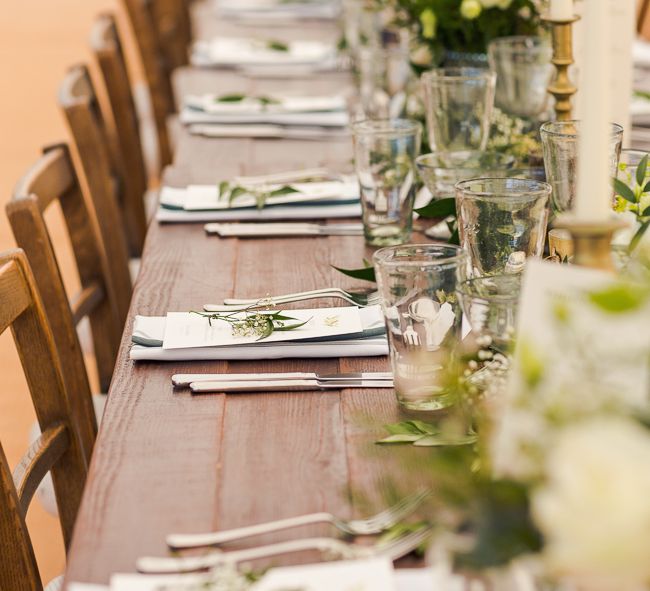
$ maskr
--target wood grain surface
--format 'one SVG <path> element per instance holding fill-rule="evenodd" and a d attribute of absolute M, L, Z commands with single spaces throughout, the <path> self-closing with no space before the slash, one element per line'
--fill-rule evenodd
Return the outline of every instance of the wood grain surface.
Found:
<path fill-rule="evenodd" d="M 391 390 L 347 390 L 343 392 L 192 396 L 172 389 L 170 375 L 181 372 L 352 371 L 388 369 L 388 358 L 217 362 L 134 363 L 128 360 L 133 315 L 164 315 L 169 311 L 187 311 L 229 296 L 245 297 L 318 288 L 331 285 L 360 286 L 332 269 L 331 265 L 354 267 L 370 254 L 359 237 L 333 237 L 241 240 L 206 237 L 201 224 L 154 224 L 148 231 L 142 263 L 103 422 L 99 434 L 68 563 L 67 581 L 106 583 L 113 572 L 133 571 L 137 556 L 165 553 L 164 535 L 173 532 L 194 532 L 234 527 L 316 511 L 331 511 L 342 516 L 363 515 L 369 507 L 352 501 L 355 492 L 367 493 L 386 472 L 388 464 L 378 461 L 389 452 L 373 444 L 383 423 L 398 419 L 395 396 Z M 313 141 L 221 139 L 194 137 L 181 129 L 173 167 L 166 172 L 167 184 L 209 183 L 238 174 L 253 174 L 323 165 L 345 170 L 351 169 L 351 140 Z M 255 80 L 230 71 L 186 69 L 176 72 L 177 95 L 189 92 L 299 92 L 309 94 L 348 92 L 352 81 L 347 74 L 334 73 L 293 80 Z M 299 28 L 265 30 L 218 23 L 207 4 L 196 6 L 195 30 L 204 37 L 222 33 L 285 39 L 316 37 L 337 40 L 336 26 L 322 23 L 301 24 Z M 326 533 L 326 529 L 306 528 L 295 535 Z M 264 541 L 286 538 L 287 533 L 266 537 Z M 321 300 L 318 305 L 334 305 L 333 301 Z"/>

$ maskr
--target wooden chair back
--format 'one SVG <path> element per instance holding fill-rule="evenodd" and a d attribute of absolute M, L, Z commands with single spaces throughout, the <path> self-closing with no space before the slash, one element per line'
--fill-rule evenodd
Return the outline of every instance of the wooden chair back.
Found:
<path fill-rule="evenodd" d="M 29 388 L 41 431 L 40 437 L 33 443 L 12 474 L 4 451 L 0 444 L 0 545 L 2 552 L 0 575 L 0 589 L 15 591 L 42 591 L 42 585 L 31 540 L 25 521 L 28 506 L 41 480 L 51 470 L 59 511 L 59 516 L 65 547 L 69 546 L 87 474 L 87 467 L 80 445 L 76 424 L 66 392 L 58 355 L 49 324 L 23 251 L 15 250 L 0 254 L 0 333 L 11 327 Z"/>
<path fill-rule="evenodd" d="M 67 146 L 60 145 L 49 148 L 20 181 L 6 210 L 17 244 L 25 251 L 36 279 L 61 357 L 69 393 L 76 403 L 86 407 L 86 414 L 92 414 L 92 404 L 85 366 L 75 327 L 85 317 L 89 318 L 100 385 L 103 391 L 107 391 L 115 364 L 123 325 L 105 251 L 100 238 L 95 215 L 84 198 Z M 49 232 L 45 222 L 44 213 L 55 201 L 60 204 L 72 248 L 82 289 L 69 302 Z M 92 432 L 85 432 L 86 449 L 91 451 L 96 433 L 94 419 Z"/>
<path fill-rule="evenodd" d="M 125 58 L 115 19 L 111 14 L 104 14 L 97 18 L 91 31 L 91 45 L 102 75 L 113 118 L 113 124 L 108 131 L 112 137 L 108 147 L 118 152 L 112 155 L 112 162 L 119 162 L 122 213 L 126 226 L 130 255 L 137 257 L 141 256 L 147 225 L 144 198 L 148 185 L 146 168 L 143 154 L 137 113 L 133 97 Z"/>
<path fill-rule="evenodd" d="M 132 291 L 131 280 L 128 263 L 128 250 L 123 220 L 119 205 L 119 198 L 124 181 L 120 171 L 124 169 L 121 163 L 111 157 L 119 151 L 110 149 L 109 145 L 110 141 L 87 68 L 80 65 L 70 69 L 64 79 L 59 91 L 59 102 L 67 119 L 68 125 L 77 148 L 79 159 L 98 221 L 101 240 L 105 249 L 119 315 L 121 329 L 127 317 Z"/>
<path fill-rule="evenodd" d="M 650 39 L 650 0 L 638 0 L 637 3 L 636 12 L 637 32 L 647 40 Z"/>
<path fill-rule="evenodd" d="M 157 32 L 166 66 L 166 74 L 170 77 L 174 69 L 187 65 L 189 61 L 189 49 L 192 39 L 190 12 L 185 0 L 151 0 L 151 7 Z"/>
<path fill-rule="evenodd" d="M 172 155 L 166 118 L 176 110 L 174 95 L 171 79 L 171 66 L 167 63 L 162 47 L 162 41 L 156 23 L 157 18 L 154 11 L 154 0 L 122 0 L 125 8 L 140 55 L 141 62 L 151 98 L 152 110 L 158 137 L 160 166 L 163 167 L 171 163 Z"/>

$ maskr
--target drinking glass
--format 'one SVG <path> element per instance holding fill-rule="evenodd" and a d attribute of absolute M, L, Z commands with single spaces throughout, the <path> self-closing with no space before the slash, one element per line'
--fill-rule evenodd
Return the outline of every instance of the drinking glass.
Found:
<path fill-rule="evenodd" d="M 457 285 L 467 274 L 467 256 L 460 247 L 444 244 L 406 245 L 381 249 L 372 256 L 387 329 L 391 361 L 397 398 L 400 404 L 409 410 L 430 411 L 446 408 L 455 402 L 447 381 L 456 358 L 461 337 L 462 313 L 455 292 Z"/>
<path fill-rule="evenodd" d="M 409 47 L 402 45 L 385 47 L 362 47 L 358 54 L 359 85 L 361 105 L 365 118 L 379 119 L 396 118 L 401 116 L 405 110 L 407 99 L 407 88 L 413 76 L 410 61 Z"/>
<path fill-rule="evenodd" d="M 458 220 L 460 243 L 469 255 L 473 276 L 479 276 L 522 272 L 529 257 L 539 257 L 543 254 L 548 216 L 548 206 L 551 190 L 550 184 L 530 179 L 512 178 L 483 178 L 458 182 L 456 186 L 456 205 Z"/>
<path fill-rule="evenodd" d="M 389 246 L 407 242 L 411 237 L 413 204 L 417 186 L 414 161 L 420 150 L 422 127 L 418 122 L 406 119 L 366 120 L 353 125 L 353 133 L 356 170 L 360 185 L 363 223 L 366 242 L 374 246 Z"/>
<path fill-rule="evenodd" d="M 497 73 L 495 104 L 506 113 L 524 118 L 535 118 L 545 111 L 548 98 L 548 88 L 553 75 L 553 67 L 551 63 L 552 49 L 549 43 L 541 37 L 525 36 L 513 36 L 494 39 L 488 46 L 488 57 L 490 68 Z"/>
<path fill-rule="evenodd" d="M 416 165 L 422 180 L 431 193 L 434 200 L 454 196 L 455 184 L 460 181 L 485 176 L 489 177 L 506 176 L 506 172 L 512 169 L 516 160 L 514 156 L 499 152 L 467 151 L 441 152 L 421 155 L 416 160 Z"/>
<path fill-rule="evenodd" d="M 422 76 L 429 143 L 433 152 L 444 152 L 468 150 L 485 150 L 489 136 L 491 119 L 494 103 L 496 74 L 491 70 L 480 68 L 440 68 L 426 72 Z"/>
<path fill-rule="evenodd" d="M 572 210 L 577 187 L 578 161 L 578 141 L 580 126 L 580 121 L 546 122 L 541 127 L 541 133 L 547 181 L 552 185 L 552 207 L 555 214 Z M 611 124 L 610 157 L 610 174 L 612 178 L 616 176 L 621 149 L 623 129 L 619 124 Z M 612 187 L 612 201 L 614 196 L 614 191 Z"/>

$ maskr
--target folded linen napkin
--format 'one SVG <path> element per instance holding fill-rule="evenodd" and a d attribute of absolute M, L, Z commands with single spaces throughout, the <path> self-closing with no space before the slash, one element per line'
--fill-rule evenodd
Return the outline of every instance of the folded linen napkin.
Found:
<path fill-rule="evenodd" d="M 279 2 L 275 0 L 221 0 L 214 3 L 220 14 L 228 18 L 253 19 L 257 18 L 298 19 L 333 19 L 339 16 L 341 8 L 340 2 L 323 0 L 315 1 L 287 1 Z"/>
<path fill-rule="evenodd" d="M 258 343 L 242 345 L 211 347 L 198 347 L 182 349 L 162 349 L 165 332 L 166 317 L 156 317 L 136 316 L 133 329 L 132 339 L 133 343 L 130 353 L 130 359 L 138 361 L 246 360 L 290 358 L 326 358 L 383 356 L 388 354 L 388 347 L 383 316 L 378 306 L 359 309 L 364 334 L 362 338 L 335 338 L 329 341 L 307 342 Z"/>
<path fill-rule="evenodd" d="M 335 140 L 342 140 L 349 141 L 350 137 L 349 129 L 342 127 L 302 126 L 285 126 L 273 124 L 223 124 L 210 123 L 206 124 L 193 124 L 188 126 L 189 134 L 217 138 L 250 138 L 273 139 L 286 139 L 310 141 Z"/>
<path fill-rule="evenodd" d="M 226 115 L 235 117 L 254 114 L 305 113 L 341 111 L 346 111 L 347 103 L 345 97 L 339 95 L 329 96 L 281 96 L 277 95 L 261 96 L 249 96 L 233 94 L 227 95 L 203 94 L 205 95 L 188 95 L 184 97 L 184 104 L 193 109 L 216 115 Z"/>
<path fill-rule="evenodd" d="M 230 221 L 265 221 L 360 217 L 361 213 L 361 206 L 358 200 L 344 199 L 331 201 L 326 204 L 290 205 L 269 206 L 262 209 L 250 208 L 235 208 L 218 210 L 188 211 L 184 207 L 188 199 L 188 188 L 181 188 L 163 187 L 160 193 L 160 204 L 155 218 L 161 223 L 213 222 Z"/>
<path fill-rule="evenodd" d="M 251 112 L 227 113 L 223 111 L 216 113 L 197 109 L 186 105 L 181 111 L 180 120 L 184 125 L 204 124 L 256 124 L 265 123 L 282 126 L 303 126 L 335 128 L 346 127 L 350 122 L 349 114 L 345 111 L 301 112 L 261 112 L 255 113 Z"/>
<path fill-rule="evenodd" d="M 194 45 L 192 51 L 193 58 L 199 61 L 196 65 L 230 67 L 236 67 L 256 65 L 310 66 L 320 66 L 335 61 L 337 52 L 334 45 L 317 41 L 306 41 L 300 40 L 278 45 L 276 42 L 246 38 L 218 38 L 208 41 L 197 41 Z"/>

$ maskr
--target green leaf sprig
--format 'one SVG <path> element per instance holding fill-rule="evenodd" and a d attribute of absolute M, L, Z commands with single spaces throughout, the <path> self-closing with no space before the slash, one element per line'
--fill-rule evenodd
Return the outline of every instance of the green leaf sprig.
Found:
<path fill-rule="evenodd" d="M 475 443 L 478 440 L 476 434 L 472 432 L 460 437 L 455 436 L 451 436 L 442 432 L 439 428 L 432 424 L 417 420 L 411 420 L 409 421 L 386 425 L 385 428 L 391 435 L 375 442 L 378 444 L 411 444 L 416 447 L 433 447 L 467 445 Z"/>
<path fill-rule="evenodd" d="M 274 51 L 283 52 L 288 52 L 290 48 L 288 44 L 277 40 L 268 40 L 267 43 L 267 48 Z"/>
<path fill-rule="evenodd" d="M 288 184 L 272 191 L 260 189 L 255 189 L 251 187 L 246 187 L 228 182 L 229 181 L 221 181 L 218 186 L 218 200 L 228 200 L 229 207 L 233 204 L 236 199 L 244 195 L 251 195 L 255 197 L 257 209 L 263 209 L 266 203 L 269 198 L 281 196 L 300 192 Z"/>
<path fill-rule="evenodd" d="M 266 96 L 254 96 L 250 97 L 244 94 L 226 94 L 218 97 L 214 99 L 215 102 L 220 103 L 238 103 L 242 102 L 248 98 L 249 99 L 254 100 L 260 103 L 264 107 L 269 105 L 276 104 L 280 104 L 280 101 L 272 97 Z"/>
<path fill-rule="evenodd" d="M 347 276 L 352 278 L 375 283 L 376 281 L 376 277 L 374 268 L 368 260 L 363 259 L 364 267 L 357 269 L 346 269 L 337 267 L 332 265 L 333 268 L 339 272 Z"/>
<path fill-rule="evenodd" d="M 647 179 L 648 175 L 648 160 L 650 155 L 646 154 L 641 160 L 637 167 L 635 176 L 630 185 L 627 184 L 617 177 L 613 179 L 614 188 L 617 195 L 615 209 L 620 212 L 627 211 L 634 213 L 640 225 L 629 245 L 628 249 L 631 253 L 638 245 L 650 226 L 650 180 Z M 624 172 L 627 168 L 625 164 L 620 164 L 619 170 Z"/>
<path fill-rule="evenodd" d="M 281 311 L 271 312 L 259 311 L 259 308 L 268 306 L 268 301 L 263 300 L 253 305 L 227 313 L 216 313 L 196 311 L 190 312 L 206 318 L 211 327 L 213 321 L 225 321 L 231 325 L 233 336 L 240 337 L 257 336 L 258 342 L 270 336 L 275 332 L 289 331 L 297 329 L 307 324 L 311 319 L 287 325 L 287 321 L 297 321 L 297 319 L 286 315 Z"/>

